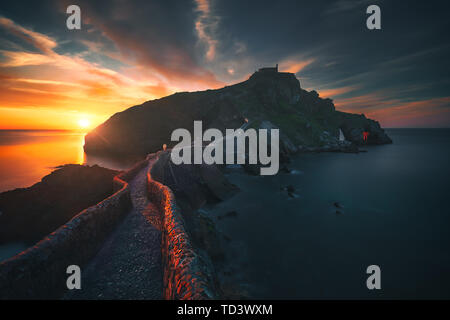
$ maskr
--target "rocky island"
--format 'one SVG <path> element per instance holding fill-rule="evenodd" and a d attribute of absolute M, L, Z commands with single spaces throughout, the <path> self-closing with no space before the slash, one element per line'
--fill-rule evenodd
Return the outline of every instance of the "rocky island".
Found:
<path fill-rule="evenodd" d="M 227 179 L 227 167 L 218 165 L 174 165 L 170 159 L 171 131 L 180 128 L 192 129 L 194 120 L 201 120 L 206 128 L 228 129 L 245 127 L 259 129 L 280 129 L 280 161 L 287 163 L 293 154 L 300 152 L 359 152 L 358 147 L 367 144 L 393 143 L 377 122 L 364 116 L 336 111 L 332 100 L 321 98 L 317 92 L 302 90 L 299 80 L 291 73 L 278 72 L 277 68 L 263 68 L 254 73 L 248 80 L 222 89 L 179 93 L 132 107 L 115 115 L 87 135 L 85 139 L 85 152 L 122 157 L 140 157 L 144 159 L 123 173 L 97 167 L 65 166 L 29 189 L 11 191 L 0 195 L 0 208 L 5 213 L 1 217 L 12 230 L 22 230 L 19 237 L 5 229 L 1 233 L 4 241 L 25 240 L 33 242 L 51 233 L 33 247 L 0 264 L 0 287 L 4 288 L 4 298 L 25 297 L 77 298 L 64 288 L 66 252 L 72 252 L 71 259 L 88 270 L 85 280 L 91 288 L 82 293 L 89 298 L 116 298 L 147 299 L 154 298 L 179 299 L 252 298 L 239 277 L 230 278 L 234 265 L 227 252 L 231 239 L 216 228 L 216 224 L 205 208 L 226 200 L 239 192 L 239 188 Z M 96 270 L 112 255 L 115 261 L 101 276 L 116 279 L 114 283 L 105 283 Z M 215 218 L 219 220 L 237 217 L 237 212 L 231 211 Z M 51 276 L 38 272 L 51 266 L 56 270 Z M 26 205 L 12 207 L 26 197 L 33 199 Z M 54 196 L 50 201 L 54 206 L 39 197 L 48 193 Z M 296 196 L 292 185 L 285 188 L 291 198 Z M 243 165 L 247 173 L 255 173 L 254 166 Z M 41 226 L 32 232 L 27 231 L 30 223 Z M 158 284 L 152 287 L 146 287 L 145 281 Z M 290 173 L 285 164 L 280 172 Z M 27 278 L 22 277 L 22 270 L 28 270 Z M 164 146 L 169 148 L 165 151 L 160 151 Z"/>
<path fill-rule="evenodd" d="M 209 284 L 209 289 L 213 297 L 241 299 L 251 297 L 240 281 L 236 279 L 230 281 L 230 269 L 236 268 L 227 251 L 231 239 L 216 228 L 216 224 L 203 208 L 227 199 L 240 190 L 235 186 L 226 179 L 227 169 L 221 165 L 189 164 L 175 165 L 170 161 L 170 149 L 175 144 L 170 141 L 171 134 L 175 129 L 184 128 L 191 130 L 194 121 L 201 120 L 205 129 L 216 128 L 220 130 L 241 128 L 245 123 L 247 128 L 264 129 L 280 128 L 280 160 L 285 163 L 289 162 L 290 156 L 299 152 L 359 152 L 359 146 L 393 143 L 377 122 L 360 115 L 337 111 L 331 99 L 322 99 L 316 91 L 307 91 L 301 88 L 299 80 L 291 73 L 278 72 L 277 68 L 261 68 L 246 81 L 220 89 L 197 92 L 184 92 L 143 103 L 116 114 L 85 137 L 85 152 L 120 156 L 143 156 L 162 149 L 165 144 L 169 149 L 164 152 L 158 152 L 158 159 L 151 168 L 152 178 L 173 190 L 183 223 L 183 227 L 199 257 L 193 269 L 200 269 Z M 244 168 L 247 173 L 256 174 L 256 166 L 245 164 Z M 236 217 L 236 211 L 226 213 L 224 217 Z M 280 171 L 290 172 L 284 163 Z M 287 191 L 292 198 L 294 190 Z"/>
<path fill-rule="evenodd" d="M 364 116 L 337 111 L 331 99 L 322 99 L 316 91 L 307 91 L 301 88 L 299 80 L 292 73 L 278 72 L 278 68 L 261 68 L 246 81 L 219 89 L 196 92 L 180 92 L 160 99 L 152 100 L 117 113 L 86 136 L 84 149 L 88 153 L 96 153 L 127 156 L 136 155 L 142 156 L 161 149 L 163 145 L 174 146 L 170 141 L 171 133 L 178 128 L 185 128 L 191 131 L 194 120 L 202 120 L 204 129 L 216 128 L 224 132 L 226 128 L 233 129 L 240 128 L 247 120 L 252 128 L 271 128 L 276 127 L 280 129 L 280 152 L 287 155 L 299 151 L 356 151 L 358 146 L 365 144 L 385 144 L 393 142 L 376 121 L 369 119 Z M 339 139 L 341 131 L 345 138 L 345 142 Z M 364 132 L 368 133 L 366 142 L 364 140 Z"/>
<path fill-rule="evenodd" d="M 50 174 L 42 178 L 42 180 L 29 188 L 22 188 L 0 193 L 0 212 L 0 244 L 11 242 L 21 242 L 29 244 L 33 244 L 52 232 L 65 223 L 82 210 L 101 201 L 113 193 L 113 178 L 119 172 L 97 166 L 85 166 L 72 164 L 58 167 Z"/>

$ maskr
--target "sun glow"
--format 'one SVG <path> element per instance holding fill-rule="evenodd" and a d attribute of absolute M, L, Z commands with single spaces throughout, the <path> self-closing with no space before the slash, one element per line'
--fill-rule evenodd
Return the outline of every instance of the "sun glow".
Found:
<path fill-rule="evenodd" d="M 80 128 L 85 129 L 89 127 L 90 125 L 90 121 L 87 119 L 80 119 L 79 121 L 78 119 L 78 124 Z"/>

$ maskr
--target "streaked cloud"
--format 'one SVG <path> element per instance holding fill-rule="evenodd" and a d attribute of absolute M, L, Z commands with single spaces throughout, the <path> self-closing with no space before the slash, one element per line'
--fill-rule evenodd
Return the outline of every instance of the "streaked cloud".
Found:
<path fill-rule="evenodd" d="M 54 48 L 57 47 L 57 43 L 49 37 L 43 34 L 35 32 L 31 30 L 25 28 L 15 23 L 10 19 L 0 16 L 0 26 L 8 30 L 12 33 L 20 37 L 28 42 L 41 51 L 45 53 L 51 53 Z"/>
<path fill-rule="evenodd" d="M 65 8 L 71 1 L 44 0 L 39 2 L 22 0 L 18 3 L 0 2 L 0 128 L 14 121 L 20 126 L 20 117 L 28 124 L 32 119 L 21 110 L 40 118 L 39 123 L 69 125 L 74 112 L 92 115 L 94 124 L 132 105 L 178 91 L 193 91 L 219 87 L 247 79 L 257 68 L 279 64 L 280 71 L 294 72 L 304 88 L 315 89 L 323 97 L 332 97 L 338 109 L 371 115 L 390 126 L 413 124 L 420 125 L 450 123 L 446 99 L 450 85 L 449 66 L 450 44 L 442 31 L 447 27 L 449 4 L 443 1 L 427 10 L 421 10 L 420 0 L 410 0 L 407 7 L 395 1 L 377 1 L 384 12 L 397 14 L 383 14 L 383 32 L 369 32 L 365 27 L 365 8 L 370 1 L 335 0 L 330 2 L 295 0 L 281 0 L 277 2 L 196 0 L 190 1 L 168 0 L 163 1 L 141 0 L 77 1 L 82 10 L 83 27 L 81 31 L 69 32 L 65 29 Z"/>
<path fill-rule="evenodd" d="M 152 78 L 146 78 L 136 79 L 119 72 L 85 60 L 80 55 L 60 54 L 55 51 L 59 45 L 57 40 L 48 36 L 21 26 L 9 19 L 3 18 L 0 21 L 0 27 L 9 32 L 12 36 L 23 39 L 32 45 L 37 52 L 1 50 L 0 54 L 4 57 L 0 63 L 0 94 L 2 98 L 0 108 L 0 112 L 14 108 L 24 108 L 36 110 L 54 108 L 59 109 L 58 118 L 60 118 L 61 112 L 67 112 L 67 118 L 65 122 L 60 122 L 61 126 L 68 127 L 76 126 L 72 122 L 72 111 L 78 111 L 94 115 L 93 118 L 97 121 L 103 121 L 112 113 L 122 110 L 126 105 L 142 103 L 147 100 L 171 93 L 175 89 L 168 85 L 164 85 Z M 3 116 L 0 126 L 6 126 L 11 119 Z M 52 127 L 51 123 L 54 119 L 48 118 L 48 125 Z M 30 77 L 24 78 L 25 73 Z"/>
<path fill-rule="evenodd" d="M 210 6 L 208 2 L 200 2 L 198 6 L 193 7 L 193 3 L 173 0 L 161 2 L 142 1 L 138 0 L 133 2 L 113 1 L 105 7 L 100 3 L 80 0 L 80 7 L 84 8 L 84 15 L 89 22 L 91 27 L 99 31 L 103 41 L 111 42 L 115 52 L 104 52 L 108 57 L 118 60 L 124 65 L 129 66 L 129 70 L 125 68 L 120 72 L 139 74 L 140 77 L 150 78 L 158 82 L 158 85 L 166 85 L 184 90 L 197 90 L 222 87 L 224 83 L 218 80 L 214 74 L 199 63 L 197 49 L 198 35 L 195 34 L 197 17 L 203 16 L 202 25 L 209 21 Z M 85 44 L 95 51 L 104 53 L 101 45 L 96 46 L 86 41 Z M 210 28 L 205 28 L 204 32 L 209 32 Z"/>
<path fill-rule="evenodd" d="M 388 108 L 382 108 L 368 112 L 367 115 L 378 120 L 386 127 L 448 127 L 450 116 L 450 96 L 446 97 L 424 100 L 398 103 L 394 103 Z"/>
<path fill-rule="evenodd" d="M 195 27 L 197 34 L 199 38 L 206 46 L 206 58 L 210 61 L 214 60 L 216 53 L 218 41 L 212 35 L 213 31 L 217 28 L 219 20 L 217 16 L 211 14 L 211 0 L 195 0 L 199 14 L 199 16 L 195 22 Z M 238 50 L 242 50 L 242 47 L 237 49 Z"/>
<path fill-rule="evenodd" d="M 310 58 L 310 59 L 303 60 L 291 59 L 283 60 L 279 65 L 279 70 L 283 72 L 288 72 L 296 74 L 301 71 L 307 66 L 314 62 L 314 59 Z"/>
<path fill-rule="evenodd" d="M 348 86 L 346 87 L 342 87 L 338 88 L 317 90 L 319 93 L 321 97 L 328 98 L 332 98 L 336 97 L 349 93 L 358 89 L 358 87 L 356 86 Z"/>
<path fill-rule="evenodd" d="M 327 14 L 339 13 L 342 12 L 349 11 L 366 6 L 366 7 L 371 4 L 378 4 L 382 1 L 378 0 L 379 1 L 375 2 L 372 0 L 338 0 L 330 5 L 328 9 L 324 11 Z"/>

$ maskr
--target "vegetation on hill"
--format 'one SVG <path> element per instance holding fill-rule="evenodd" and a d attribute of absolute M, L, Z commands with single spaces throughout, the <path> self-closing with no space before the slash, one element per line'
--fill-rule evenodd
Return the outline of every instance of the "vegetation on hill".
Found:
<path fill-rule="evenodd" d="M 370 132 L 368 144 L 392 143 L 376 121 L 368 119 L 363 115 L 357 115 L 336 111 L 332 100 L 320 98 L 317 92 L 303 90 L 294 74 L 288 73 L 257 71 L 246 81 L 219 89 L 196 92 L 185 92 L 146 102 L 141 105 L 132 107 L 113 116 L 86 136 L 85 151 L 89 153 L 103 153 L 125 155 L 143 155 L 160 150 L 164 143 L 171 147 L 176 143 L 169 140 L 174 129 L 185 128 L 192 132 L 194 120 L 203 120 L 203 129 L 216 128 L 223 131 L 228 128 L 238 128 L 247 120 L 256 128 L 263 122 L 269 122 L 280 128 L 281 133 L 297 146 L 318 147 L 336 143 L 341 129 L 346 139 L 357 145 L 363 144 L 362 131 Z"/>

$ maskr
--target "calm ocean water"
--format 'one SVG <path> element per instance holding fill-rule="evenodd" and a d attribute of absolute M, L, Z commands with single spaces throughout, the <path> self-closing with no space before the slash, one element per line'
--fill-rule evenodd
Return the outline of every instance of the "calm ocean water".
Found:
<path fill-rule="evenodd" d="M 28 187 L 40 181 L 42 177 L 52 172 L 56 166 L 72 163 L 73 164 L 97 164 L 104 167 L 120 170 L 129 168 L 134 162 L 133 160 L 127 161 L 120 161 L 86 155 L 83 149 L 85 133 L 66 131 L 30 130 L 0 130 L 0 192 L 23 187 Z M 12 243 L 0 245 L 0 261 L 8 258 L 22 251 L 28 247 L 22 243 Z"/>
<path fill-rule="evenodd" d="M 133 161 L 116 161 L 99 157 L 88 156 L 83 152 L 84 139 L 85 133 L 66 131 L 25 130 L 0 130 L 0 192 L 22 187 L 28 187 L 41 180 L 41 178 L 53 171 L 56 166 L 72 163 L 73 164 L 87 164 L 91 165 L 95 164 L 114 169 L 125 169 L 132 165 Z"/>
<path fill-rule="evenodd" d="M 252 296 L 262 298 L 450 298 L 450 202 L 449 193 L 450 171 L 450 130 L 395 129 L 387 131 L 395 143 L 391 145 L 369 147 L 367 153 L 355 154 L 310 154 L 297 156 L 291 165 L 297 174 L 281 174 L 269 177 L 252 177 L 237 173 L 230 174 L 229 178 L 243 190 L 229 201 L 219 204 L 212 212 L 213 216 L 233 210 L 238 212 L 237 218 L 229 218 L 218 221 L 221 230 L 232 239 L 230 246 L 235 248 L 234 260 L 238 263 L 236 270 L 248 283 Z M 381 268 L 381 291 L 369 291 L 366 287 L 366 268 L 373 263 Z M 291 198 L 280 188 L 292 184 L 296 189 L 297 198 Z M 341 214 L 337 214 L 333 202 L 340 202 L 344 207 Z"/>
<path fill-rule="evenodd" d="M 290 166 L 296 174 L 280 174 L 276 176 L 254 177 L 236 172 L 229 175 L 231 181 L 241 187 L 242 191 L 229 200 L 218 205 L 210 212 L 213 216 L 236 210 L 237 217 L 218 220 L 219 228 L 232 239 L 230 246 L 234 249 L 237 266 L 235 270 L 249 286 L 250 295 L 259 298 L 450 298 L 450 221 L 449 190 L 450 130 L 395 129 L 387 131 L 394 141 L 393 145 L 367 147 L 368 153 L 354 154 L 309 154 L 296 156 Z M 82 149 L 84 135 L 79 133 L 39 131 L 0 131 L 0 191 L 28 186 L 38 181 L 55 166 L 67 163 L 90 163 L 119 169 L 130 166 L 96 158 L 87 158 Z M 366 287 L 366 267 L 373 264 L 381 266 L 381 291 L 369 291 Z M 0 247 L 0 260 L 22 249 L 21 244 L 12 244 L 8 247 Z M 296 189 L 297 198 L 291 198 L 280 188 L 292 184 Z M 342 214 L 336 214 L 335 201 L 343 205 Z"/>

